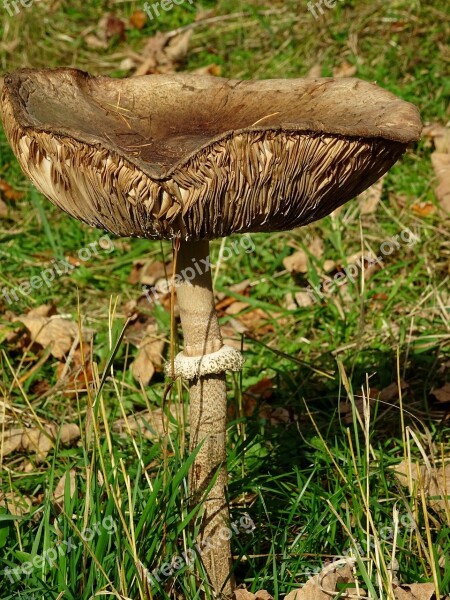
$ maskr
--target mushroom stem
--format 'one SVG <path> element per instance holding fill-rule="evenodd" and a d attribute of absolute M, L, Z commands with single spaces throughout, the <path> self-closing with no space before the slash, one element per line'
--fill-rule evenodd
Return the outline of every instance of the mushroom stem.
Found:
<path fill-rule="evenodd" d="M 193 505 L 197 504 L 215 476 L 215 481 L 204 502 L 204 508 L 199 538 L 199 546 L 202 550 L 201 558 L 212 589 L 216 594 L 231 595 L 235 583 L 230 576 L 232 560 L 228 529 L 229 513 L 225 495 L 227 481 L 226 458 L 226 415 L 227 409 L 226 386 L 226 369 L 237 370 L 243 365 L 240 354 L 223 344 L 215 306 L 209 258 L 209 243 L 205 241 L 181 243 L 177 259 L 177 295 L 184 340 L 184 351 L 176 357 L 175 374 L 190 379 L 190 451 L 203 443 L 192 466 L 190 474 L 190 492 Z"/>

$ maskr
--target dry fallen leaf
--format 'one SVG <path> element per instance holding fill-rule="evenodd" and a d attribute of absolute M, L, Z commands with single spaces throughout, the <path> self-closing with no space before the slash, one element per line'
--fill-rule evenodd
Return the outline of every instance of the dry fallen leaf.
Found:
<path fill-rule="evenodd" d="M 16 494 L 11 492 L 6 492 L 5 494 L 1 494 L 0 499 L 0 507 L 6 508 L 11 515 L 18 516 L 23 516 L 29 513 L 32 507 L 32 501 L 29 497 L 21 495 Z"/>
<path fill-rule="evenodd" d="M 217 77 L 221 77 L 222 70 L 221 66 L 214 63 L 193 70 L 192 73 L 200 75 L 209 75 Z"/>
<path fill-rule="evenodd" d="M 0 218 L 6 218 L 8 215 L 8 210 L 9 210 L 7 205 L 4 201 L 0 199 Z"/>
<path fill-rule="evenodd" d="M 76 488 L 76 484 L 75 480 L 76 476 L 76 473 L 74 469 L 70 469 L 69 471 L 66 471 L 59 481 L 55 488 L 53 495 L 53 500 L 57 503 L 64 499 L 67 476 L 69 476 L 69 484 L 70 498 L 74 495 Z"/>
<path fill-rule="evenodd" d="M 239 590 L 235 590 L 233 596 L 233 600 L 254 600 L 255 597 L 254 594 L 244 589 L 237 589 Z"/>
<path fill-rule="evenodd" d="M 136 10 L 131 16 L 129 21 L 131 26 L 139 30 L 143 29 L 147 21 L 147 16 L 145 12 L 141 10 Z"/>
<path fill-rule="evenodd" d="M 413 213 L 420 217 L 426 217 L 434 213 L 436 209 L 433 203 L 429 202 L 419 202 L 411 206 Z"/>
<path fill-rule="evenodd" d="M 443 387 L 439 388 L 434 388 L 431 390 L 431 394 L 433 394 L 439 402 L 450 402 L 450 382 L 446 382 Z"/>
<path fill-rule="evenodd" d="M 48 317 L 23 315 L 14 319 L 23 323 L 30 333 L 32 341 L 37 343 L 46 349 L 48 345 L 51 349 L 51 353 L 55 358 L 62 359 L 71 348 L 79 333 L 78 323 L 59 316 Z M 87 329 L 82 331 L 83 341 L 89 341 L 92 335 L 92 331 Z"/>
<path fill-rule="evenodd" d="M 26 316 L 29 317 L 49 317 L 55 315 L 57 312 L 56 306 L 53 304 L 43 304 L 39 306 L 30 310 L 29 311 Z"/>
<path fill-rule="evenodd" d="M 398 587 L 394 590 L 395 596 L 397 600 L 430 600 L 434 597 L 435 589 L 433 583 L 418 583 L 414 584 L 409 584 Z"/>
<path fill-rule="evenodd" d="M 273 313 L 270 314 L 259 308 L 256 308 L 249 311 L 247 311 L 236 316 L 236 320 L 245 327 L 246 331 L 258 339 L 269 333 L 273 333 L 275 330 L 273 323 L 269 320 L 270 318 L 278 320 L 278 325 L 283 326 L 283 320 L 279 314 Z"/>
<path fill-rule="evenodd" d="M 266 590 L 262 590 L 255 593 L 252 593 L 244 589 L 238 589 L 233 592 L 232 600 L 273 600 L 273 598 Z"/>
<path fill-rule="evenodd" d="M 317 575 L 309 579 L 305 585 L 301 589 L 293 591 L 286 595 L 284 600 L 329 600 L 338 592 L 342 590 L 337 588 L 342 584 L 352 584 L 354 581 L 353 573 L 350 564 L 346 564 L 342 569 L 342 563 L 346 560 L 350 563 L 352 559 L 342 559 L 333 564 L 327 566 Z M 363 590 L 359 590 L 361 597 L 364 592 Z"/>
<path fill-rule="evenodd" d="M 169 418 L 161 408 L 156 408 L 150 411 L 143 411 L 129 415 L 125 418 L 118 419 L 113 425 L 113 430 L 125 437 L 130 434 L 134 435 L 140 432 L 145 439 L 155 441 L 166 435 L 168 426 L 170 430 L 172 426 Z M 184 407 L 181 403 L 177 405 L 173 403 L 170 406 L 170 414 L 174 419 L 178 420 L 183 413 Z"/>
<path fill-rule="evenodd" d="M 287 271 L 291 273 L 301 273 L 305 274 L 308 270 L 308 257 L 306 253 L 302 250 L 297 250 L 297 251 L 283 259 L 283 264 Z"/>
<path fill-rule="evenodd" d="M 450 214 L 450 154 L 434 152 L 431 156 L 431 159 L 434 170 L 439 183 L 438 187 L 436 189 L 436 196 L 442 209 Z"/>
<path fill-rule="evenodd" d="M 97 50 L 98 49 L 104 49 L 108 48 L 108 42 L 99 38 L 95 35 L 93 34 L 89 34 L 84 37 L 84 41 L 87 47 L 91 49 Z"/>
<path fill-rule="evenodd" d="M 16 428 L 5 431 L 2 439 L 1 448 L 4 457 L 13 452 L 28 451 L 36 454 L 37 459 L 43 460 L 54 445 L 55 441 L 58 437 L 63 445 L 68 445 L 76 440 L 80 437 L 80 430 L 77 424 L 64 424 L 60 427 L 53 423 L 43 423 L 44 429 L 34 427 Z"/>
<path fill-rule="evenodd" d="M 273 381 L 268 378 L 264 378 L 252 385 L 242 394 L 242 407 L 245 415 L 250 416 L 254 413 L 259 404 L 266 402 L 273 396 L 275 387 Z"/>
<path fill-rule="evenodd" d="M 311 67 L 306 75 L 306 77 L 315 78 L 321 78 L 322 68 L 321 64 L 316 63 Z"/>
<path fill-rule="evenodd" d="M 0 197 L 4 196 L 3 197 L 7 200 L 12 201 L 17 201 L 23 197 L 23 193 L 18 191 L 14 190 L 11 185 L 4 180 L 0 179 Z"/>
<path fill-rule="evenodd" d="M 221 325 L 221 331 L 224 343 L 233 347 L 239 350 L 244 350 L 244 351 L 248 349 L 248 346 L 245 342 L 242 346 L 242 336 L 247 330 L 244 325 L 240 323 L 237 319 L 232 318 L 228 322 Z"/>
<path fill-rule="evenodd" d="M 133 284 L 140 283 L 146 285 L 153 286 L 157 281 L 166 277 L 170 278 L 172 274 L 173 268 L 172 262 L 165 265 L 160 261 L 146 261 L 138 260 L 133 263 L 133 267 L 128 279 L 129 283 Z"/>
<path fill-rule="evenodd" d="M 322 257 L 324 250 L 324 246 L 323 241 L 320 237 L 316 236 L 312 240 L 308 247 L 308 249 L 312 256 L 313 256 L 319 259 Z"/>
<path fill-rule="evenodd" d="M 450 128 L 443 125 L 439 123 L 434 123 L 424 127 L 421 137 L 431 139 L 435 146 L 436 152 L 446 154 L 450 153 Z"/>
<path fill-rule="evenodd" d="M 352 77 L 356 74 L 357 70 L 356 66 L 351 64 L 346 61 L 344 61 L 340 66 L 333 69 L 333 76 L 337 78 L 346 77 Z"/>
<path fill-rule="evenodd" d="M 274 427 L 286 425 L 289 425 L 298 421 L 299 419 L 298 415 L 291 410 L 284 407 L 273 407 L 269 405 L 265 404 L 261 406 L 258 414 L 261 419 L 265 419 L 269 425 Z"/>
<path fill-rule="evenodd" d="M 424 128 L 423 135 L 426 138 L 431 139 L 435 146 L 435 150 L 431 156 L 432 165 L 438 181 L 438 186 L 436 190 L 436 196 L 439 202 L 440 206 L 445 212 L 450 213 L 450 128 L 444 126 L 438 123 L 434 123 Z"/>
<path fill-rule="evenodd" d="M 234 301 L 226 308 L 225 313 L 228 315 L 236 315 L 238 314 L 249 307 L 250 305 L 249 303 L 241 301 Z"/>
<path fill-rule="evenodd" d="M 418 468 L 416 463 L 408 465 L 407 461 L 403 461 L 394 467 L 395 474 L 400 483 L 406 487 L 409 485 L 409 469 L 411 478 L 412 485 L 418 487 L 419 481 L 424 490 L 430 506 L 436 510 L 442 509 L 447 510 L 450 505 L 450 463 L 437 468 L 433 467 L 429 468 L 423 464 Z"/>
<path fill-rule="evenodd" d="M 329 273 L 335 270 L 336 268 L 336 263 L 334 260 L 330 259 L 326 259 L 323 264 L 323 270 L 325 273 Z"/>
<path fill-rule="evenodd" d="M 376 211 L 381 198 L 383 187 L 385 177 L 381 177 L 378 181 L 358 196 L 360 203 L 360 210 L 362 215 L 372 214 Z"/>
<path fill-rule="evenodd" d="M 134 361 L 131 366 L 131 370 L 134 378 L 139 381 L 144 385 L 148 385 L 154 374 L 156 369 L 161 370 L 163 359 L 163 352 L 165 344 L 164 336 L 159 333 L 156 323 L 150 323 L 147 327 L 143 338 L 139 345 L 138 352 Z"/>
<path fill-rule="evenodd" d="M 342 400 L 339 404 L 339 413 L 341 416 L 342 422 L 347 425 L 353 423 L 353 412 L 352 403 L 347 400 Z M 356 397 L 354 402 L 356 411 L 357 411 L 361 418 L 364 418 L 364 413 L 365 399 L 361 397 Z M 369 401 L 369 405 L 371 409 L 376 405 L 376 401 L 372 396 Z"/>
<path fill-rule="evenodd" d="M 100 39 L 104 39 L 108 40 L 114 36 L 118 36 L 121 41 L 125 41 L 126 37 L 125 28 L 125 22 L 111 13 L 106 13 L 100 20 L 98 24 L 98 30 Z"/>
<path fill-rule="evenodd" d="M 383 402 L 389 403 L 395 400 L 395 401 L 399 399 L 399 391 L 397 382 L 393 382 L 384 388 L 379 392 L 373 388 L 372 392 L 372 396 L 375 397 L 378 395 L 379 400 Z M 409 385 L 402 379 L 400 379 L 400 386 L 402 393 L 408 389 Z"/>
<path fill-rule="evenodd" d="M 134 76 L 137 76 L 154 73 L 173 73 L 186 56 L 188 52 L 190 38 L 192 34 L 192 29 L 175 36 L 170 36 L 161 32 L 157 32 L 154 36 L 150 38 L 140 54 L 133 53 L 129 55 L 135 62 L 137 66 Z"/>
<path fill-rule="evenodd" d="M 58 384 L 64 384 L 63 394 L 75 397 L 79 391 L 84 389 L 95 380 L 89 348 L 86 348 L 83 353 L 79 347 L 75 351 L 70 353 L 67 362 L 59 361 L 56 370 L 56 374 L 58 378 Z"/>
<path fill-rule="evenodd" d="M 296 302 L 299 307 L 307 307 L 312 305 L 313 303 L 312 295 L 307 292 L 296 292 L 294 296 Z"/>

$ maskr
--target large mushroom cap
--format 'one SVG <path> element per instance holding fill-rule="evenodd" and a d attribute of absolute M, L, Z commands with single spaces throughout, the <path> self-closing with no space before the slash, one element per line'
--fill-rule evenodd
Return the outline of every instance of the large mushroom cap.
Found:
<path fill-rule="evenodd" d="M 23 169 L 39 190 L 58 206 L 80 220 L 118 235 L 154 238 L 211 239 L 237 232 L 276 231 L 301 226 L 324 216 L 371 185 L 394 164 L 410 142 L 419 139 L 421 124 L 417 108 L 375 85 L 355 79 L 312 79 L 241 81 L 186 74 L 154 75 L 125 79 L 98 78 L 74 69 L 23 70 L 5 77 L 1 100 L 1 109 L 5 131 Z"/>

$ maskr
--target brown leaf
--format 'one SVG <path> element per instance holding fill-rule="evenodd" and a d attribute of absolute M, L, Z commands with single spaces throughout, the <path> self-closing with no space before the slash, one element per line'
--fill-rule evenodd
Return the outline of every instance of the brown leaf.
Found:
<path fill-rule="evenodd" d="M 192 29 L 175 36 L 170 36 L 161 32 L 157 32 L 154 36 L 150 38 L 140 55 L 134 54 L 132 56 L 138 66 L 133 76 L 138 76 L 153 73 L 173 73 L 186 56 L 188 51 L 190 38 L 192 34 Z"/>
<path fill-rule="evenodd" d="M 255 600 L 273 600 L 273 597 L 265 590 L 261 590 L 255 593 Z"/>
<path fill-rule="evenodd" d="M 57 503 L 64 499 L 67 476 L 69 476 L 69 482 L 70 498 L 74 495 L 76 487 L 76 481 L 75 483 L 76 473 L 74 469 L 70 469 L 69 471 L 66 471 L 56 486 L 53 495 L 53 500 Z"/>
<path fill-rule="evenodd" d="M 336 268 L 336 264 L 334 260 L 330 259 L 326 259 L 323 264 L 323 270 L 325 273 L 329 273 L 335 270 Z"/>
<path fill-rule="evenodd" d="M 307 273 L 308 269 L 308 257 L 306 253 L 302 250 L 297 250 L 297 251 L 283 259 L 283 264 L 287 271 L 291 273 Z"/>
<path fill-rule="evenodd" d="M 4 180 L 0 179 L 0 197 L 4 197 L 7 201 L 17 201 L 23 197 L 23 193 L 18 191 L 14 190 L 11 185 Z"/>
<path fill-rule="evenodd" d="M 263 310 L 259 308 L 257 308 L 238 315 L 236 318 L 247 330 L 257 337 L 263 336 L 269 333 L 273 333 L 275 329 L 273 324 L 268 320 L 271 315 L 275 319 L 280 315 L 273 314 L 269 315 Z M 282 324 L 280 319 L 278 323 Z"/>
<path fill-rule="evenodd" d="M 51 353 L 55 358 L 62 359 L 70 349 L 74 341 L 78 335 L 78 325 L 73 321 L 57 316 L 53 317 L 31 316 L 27 315 L 15 318 L 14 321 L 19 321 L 23 323 L 30 333 L 32 341 L 36 342 L 44 348 L 48 346 L 51 348 Z M 88 342 L 93 332 L 89 330 L 83 330 L 83 339 Z"/>
<path fill-rule="evenodd" d="M 413 486 L 418 486 L 420 482 L 424 490 L 425 496 L 429 498 L 429 505 L 436 510 L 446 510 L 450 501 L 448 497 L 450 494 L 450 463 L 437 468 L 433 467 L 429 468 L 425 465 L 421 465 L 417 469 L 417 464 L 413 463 L 409 465 L 405 460 L 394 467 L 396 477 L 403 486 L 409 486 L 409 470 Z"/>
<path fill-rule="evenodd" d="M 108 44 L 106 40 L 99 39 L 96 35 L 92 34 L 91 34 L 84 36 L 84 40 L 87 47 L 93 49 L 104 49 L 108 48 Z"/>
<path fill-rule="evenodd" d="M 1 445 L 2 450 L 2 454 L 5 456 L 11 453 L 22 449 L 22 441 L 23 429 L 12 429 L 3 433 L 3 437 Z"/>
<path fill-rule="evenodd" d="M 215 306 L 216 310 L 220 312 L 224 310 L 236 301 L 235 298 L 219 292 L 217 295 L 218 300 Z M 243 282 L 230 286 L 230 291 L 246 296 L 249 296 L 248 289 L 249 291 L 250 280 L 244 280 Z"/>
<path fill-rule="evenodd" d="M 220 77 L 222 72 L 222 68 L 221 66 L 214 63 L 193 70 L 192 73 L 198 74 L 201 75 L 209 75 L 213 76 Z"/>
<path fill-rule="evenodd" d="M 311 295 L 306 292 L 296 292 L 294 296 L 296 302 L 299 307 L 307 307 L 312 305 L 313 301 Z"/>
<path fill-rule="evenodd" d="M 190 39 L 192 35 L 192 30 L 189 30 L 170 38 L 170 40 L 165 50 L 166 54 L 173 63 L 179 63 L 184 60 L 188 52 Z"/>
<path fill-rule="evenodd" d="M 430 202 L 420 202 L 415 204 L 411 206 L 412 212 L 421 217 L 426 217 L 435 212 L 435 205 Z"/>
<path fill-rule="evenodd" d="M 433 583 L 418 583 L 414 584 L 401 585 L 401 587 L 397 587 L 394 591 L 395 596 L 397 600 L 430 600 L 434 597 L 435 589 Z"/>
<path fill-rule="evenodd" d="M 344 400 L 339 403 L 339 413 L 341 416 L 343 423 L 347 424 L 351 424 L 353 421 L 353 412 L 352 403 L 346 400 Z M 362 419 L 364 416 L 364 409 L 365 401 L 363 397 L 358 397 L 354 399 L 355 409 L 361 417 Z M 371 408 L 377 404 L 374 398 L 370 398 L 369 403 Z"/>
<path fill-rule="evenodd" d="M 376 211 L 381 198 L 383 187 L 384 181 L 384 177 L 381 177 L 376 183 L 371 186 L 361 194 L 360 194 L 358 198 L 360 202 L 360 210 L 362 215 L 372 214 Z"/>
<path fill-rule="evenodd" d="M 49 317 L 57 314 L 56 306 L 53 304 L 43 304 L 39 306 L 30 310 L 29 311 L 26 316 L 29 317 Z"/>
<path fill-rule="evenodd" d="M 143 29 L 146 23 L 148 18 L 145 12 L 141 10 L 137 10 L 131 15 L 130 20 L 130 25 L 135 28 L 139 30 Z"/>
<path fill-rule="evenodd" d="M 273 600 L 273 597 L 265 590 L 258 591 L 254 594 L 244 589 L 238 589 L 233 592 L 232 600 Z"/>
<path fill-rule="evenodd" d="M 162 354 L 164 349 L 165 343 L 164 337 L 158 333 L 158 326 L 154 323 L 150 323 L 146 329 L 145 335 L 139 346 L 139 349 L 135 359 L 131 366 L 132 373 L 135 379 L 142 382 L 143 385 L 148 385 L 155 372 L 156 369 L 160 370 L 162 365 L 163 358 Z"/>
<path fill-rule="evenodd" d="M 45 430 L 36 427 L 18 428 L 13 429 L 4 432 L 3 441 L 2 439 L 4 456 L 13 452 L 28 451 L 36 454 L 37 459 L 43 460 L 54 445 L 54 443 L 59 433 L 61 444 L 68 445 L 80 437 L 80 431 L 78 426 L 74 424 L 64 424 L 60 427 L 52 423 L 44 423 Z"/>
<path fill-rule="evenodd" d="M 7 205 L 4 201 L 0 199 L 0 218 L 7 218 L 9 210 Z"/>
<path fill-rule="evenodd" d="M 439 123 L 435 123 L 427 126 L 423 128 L 422 135 L 423 137 L 431 139 L 433 141 L 436 151 L 437 152 L 446 154 L 450 153 L 450 128 L 446 127 Z"/>
<path fill-rule="evenodd" d="M 270 425 L 276 427 L 274 426 L 288 425 L 297 421 L 298 421 L 298 416 L 293 411 L 283 407 L 273 407 L 269 405 L 265 404 L 261 406 L 258 414 L 261 419 L 267 420 Z"/>
<path fill-rule="evenodd" d="M 286 595 L 284 600 L 330 600 L 339 590 L 338 588 L 339 584 L 353 583 L 354 579 L 351 567 L 348 563 L 343 568 L 339 568 L 343 561 L 338 562 L 327 566 L 317 575 L 308 580 L 306 584 L 301 589 L 293 591 Z M 365 592 L 360 589 L 360 594 Z"/>
<path fill-rule="evenodd" d="M 166 275 L 169 280 L 170 279 L 173 271 L 173 264 L 170 262 L 165 264 L 160 261 L 150 261 L 144 262 L 139 260 L 134 263 L 128 281 L 133 284 L 140 283 L 144 285 L 154 286 L 161 279 L 166 280 Z"/>
<path fill-rule="evenodd" d="M 246 309 L 251 305 L 247 303 L 240 301 L 234 301 L 226 308 L 225 313 L 228 315 L 236 315 Z"/>
<path fill-rule="evenodd" d="M 306 76 L 306 77 L 315 78 L 319 78 L 321 77 L 322 69 L 322 65 L 318 63 L 315 63 L 309 70 Z"/>
<path fill-rule="evenodd" d="M 439 388 L 434 388 L 430 391 L 436 398 L 439 402 L 444 402 L 442 403 L 450 402 L 450 382 L 446 382 L 443 387 Z"/>
<path fill-rule="evenodd" d="M 352 77 L 356 74 L 357 70 L 356 66 L 351 64 L 346 61 L 344 61 L 340 66 L 333 69 L 333 76 L 337 78 L 346 77 Z"/>
<path fill-rule="evenodd" d="M 125 22 L 117 17 L 111 13 L 106 13 L 100 20 L 98 24 L 99 36 L 101 38 L 109 39 L 115 36 L 119 37 L 120 41 L 124 42 L 126 38 L 125 27 Z"/>
<path fill-rule="evenodd" d="M 431 156 L 432 165 L 439 183 L 438 187 L 436 189 L 436 196 L 442 209 L 450 214 L 450 154 L 434 152 Z"/>
<path fill-rule="evenodd" d="M 83 352 L 78 347 L 74 352 L 70 354 L 70 362 L 59 362 L 57 366 L 56 372 L 59 382 L 63 381 L 65 386 L 63 393 L 76 398 L 78 391 L 84 389 L 88 383 L 92 383 L 95 379 L 90 358 L 90 353 L 88 349 Z"/>
<path fill-rule="evenodd" d="M 389 385 L 379 392 L 379 399 L 384 402 L 391 402 L 395 400 L 399 399 L 399 393 L 398 386 L 397 382 L 394 382 Z M 401 379 L 400 384 L 402 392 L 406 390 L 409 386 L 405 381 Z"/>
<path fill-rule="evenodd" d="M 382 403 L 391 403 L 399 398 L 398 387 L 397 382 L 394 382 L 380 391 L 374 388 L 370 390 L 371 397 L 369 401 L 371 410 L 376 404 L 377 397 Z M 345 424 L 349 424 L 353 422 L 353 418 L 352 405 L 348 400 L 340 401 L 339 411 Z M 364 398 L 360 397 L 355 397 L 355 407 L 361 417 L 364 418 Z M 400 381 L 402 393 L 410 386 L 403 380 Z M 383 405 L 380 410 L 383 410 Z"/>
<path fill-rule="evenodd" d="M 123 437 L 125 437 L 130 434 L 134 435 L 140 432 L 145 439 L 154 441 L 159 439 L 167 434 L 167 429 L 172 427 L 168 417 L 161 408 L 156 408 L 150 411 L 143 411 L 129 415 L 125 418 L 118 419 L 113 425 L 112 429 Z M 172 403 L 170 406 L 170 413 L 173 418 L 178 419 L 183 413 L 184 405 L 180 404 L 176 405 Z"/>
<path fill-rule="evenodd" d="M 224 343 L 233 347 L 239 350 L 243 349 L 244 351 L 248 349 L 247 344 L 244 343 L 243 348 L 241 348 L 242 343 L 242 339 L 241 335 L 247 331 L 244 325 L 240 323 L 237 319 L 232 318 L 228 322 L 221 325 L 221 331 Z"/>
<path fill-rule="evenodd" d="M 320 237 L 316 236 L 312 240 L 308 247 L 308 249 L 311 255 L 319 259 L 322 257 L 324 250 L 324 246 L 323 241 Z"/>
<path fill-rule="evenodd" d="M 243 393 L 242 402 L 243 410 L 246 416 L 251 416 L 254 412 L 256 408 L 261 402 L 269 400 L 273 396 L 274 390 L 274 384 L 272 380 L 268 378 L 264 378 L 250 387 Z"/>
<path fill-rule="evenodd" d="M 3 507 L 7 509 L 9 513 L 15 516 L 21 516 L 25 515 L 29 513 L 32 507 L 32 501 L 29 497 L 21 495 L 16 494 L 11 492 L 7 492 L 0 496 L 0 507 Z"/>

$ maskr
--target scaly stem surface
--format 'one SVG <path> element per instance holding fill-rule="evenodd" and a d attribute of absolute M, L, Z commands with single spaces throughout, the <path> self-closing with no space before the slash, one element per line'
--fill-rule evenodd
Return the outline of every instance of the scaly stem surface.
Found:
<path fill-rule="evenodd" d="M 193 451 L 202 441 L 203 443 L 190 472 L 190 492 L 193 505 L 198 503 L 212 479 L 218 473 L 216 480 L 205 500 L 199 544 L 203 550 L 202 560 L 213 590 L 228 596 L 232 592 L 233 581 L 228 578 L 231 570 L 231 550 L 228 538 L 229 513 L 225 495 L 227 481 L 226 458 L 226 416 L 227 412 L 226 389 L 226 376 L 224 372 L 219 374 L 200 376 L 190 381 L 190 450 Z M 209 242 L 181 242 L 177 259 L 177 295 L 184 340 L 184 354 L 191 357 L 206 355 L 219 350 L 223 344 L 216 312 L 209 263 Z"/>

